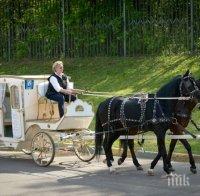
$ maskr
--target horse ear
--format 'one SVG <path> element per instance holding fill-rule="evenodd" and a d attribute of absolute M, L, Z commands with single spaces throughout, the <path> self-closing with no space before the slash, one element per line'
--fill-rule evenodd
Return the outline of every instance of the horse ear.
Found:
<path fill-rule="evenodd" d="M 189 68 L 183 76 L 184 77 L 188 76 L 190 73 Z"/>

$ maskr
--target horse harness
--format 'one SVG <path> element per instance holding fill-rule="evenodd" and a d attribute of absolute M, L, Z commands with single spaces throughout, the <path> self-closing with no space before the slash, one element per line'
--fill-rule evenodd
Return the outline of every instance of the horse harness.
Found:
<path fill-rule="evenodd" d="M 153 111 L 152 118 L 149 120 L 145 120 L 146 104 L 149 98 L 148 99 L 148 94 L 141 94 L 141 99 L 135 98 L 134 96 L 132 97 L 125 98 L 122 102 L 122 103 L 120 107 L 120 118 L 115 119 L 111 119 L 111 108 L 112 102 L 118 97 L 114 97 L 109 101 L 108 110 L 108 121 L 104 123 L 102 123 L 102 126 L 108 125 L 108 132 L 112 131 L 118 131 L 125 130 L 127 134 L 125 135 L 128 135 L 128 130 L 129 132 L 130 127 L 127 126 L 127 122 L 134 122 L 140 124 L 138 125 L 137 126 L 138 130 L 138 134 L 142 134 L 146 132 L 143 128 L 145 124 L 151 123 L 154 124 L 162 122 L 166 122 L 174 124 L 178 126 L 181 130 L 187 134 L 191 135 L 194 139 L 196 136 L 187 130 L 179 123 L 178 122 L 176 117 L 188 118 L 191 119 L 191 113 L 187 112 L 178 112 L 174 114 L 173 112 L 172 117 L 166 117 L 158 100 L 154 94 L 154 98 Z M 133 99 L 138 99 L 138 103 L 140 106 L 140 115 L 139 120 L 134 119 L 126 118 L 125 113 L 125 105 L 127 101 Z M 115 122 L 121 122 L 123 128 L 117 129 L 113 129 L 113 126 L 110 124 Z M 161 118 L 157 118 L 156 116 L 156 112 L 160 112 L 162 117 Z"/>
<path fill-rule="evenodd" d="M 146 104 L 149 99 L 148 94 L 140 94 L 141 98 L 138 98 L 134 96 L 123 99 L 122 103 L 120 107 L 120 118 L 115 119 L 111 119 L 111 107 L 113 100 L 118 97 L 114 97 L 109 101 L 108 110 L 108 121 L 104 123 L 102 123 L 102 127 L 108 125 L 108 133 L 111 128 L 113 133 L 113 125 L 112 127 L 111 123 L 116 122 L 121 122 L 123 129 L 118 129 L 114 131 L 118 131 L 126 129 L 127 133 L 130 128 L 128 127 L 127 126 L 127 122 L 134 122 L 139 124 L 138 127 L 138 134 L 146 132 L 143 128 L 145 124 L 150 123 L 154 124 L 162 122 L 166 122 L 174 124 L 177 124 L 177 126 L 181 127 L 184 132 L 189 134 L 193 137 L 195 136 L 194 135 L 188 131 L 181 125 L 177 122 L 176 116 L 188 118 L 188 116 L 191 120 L 191 114 L 184 113 L 186 112 L 173 114 L 172 113 L 172 117 L 166 117 L 159 102 L 159 99 L 154 94 L 153 98 L 154 101 L 153 106 L 153 111 L 152 118 L 149 120 L 145 120 Z M 140 116 L 139 120 L 134 119 L 126 118 L 124 110 L 126 102 L 132 99 L 138 99 L 138 103 L 140 106 Z M 181 81 L 179 87 L 180 93 L 180 97 L 184 97 L 183 95 L 182 88 L 184 84 L 184 86 L 189 96 L 193 95 L 194 92 L 199 89 L 195 81 L 188 76 L 186 76 L 181 78 Z M 191 92 L 188 90 L 189 86 L 188 82 L 183 79 L 190 79 L 194 86 L 194 90 Z M 160 112 L 162 117 L 161 118 L 157 118 L 156 116 L 156 112 Z M 158 107 L 159 111 L 157 109 Z"/>
<path fill-rule="evenodd" d="M 108 121 L 102 124 L 103 127 L 107 125 L 108 125 L 108 129 L 113 131 L 113 127 L 112 127 L 111 123 L 117 122 L 121 122 L 123 129 L 127 130 L 128 132 L 127 122 L 134 122 L 139 124 L 138 127 L 138 131 L 142 132 L 146 132 L 143 130 L 143 126 L 147 123 L 151 123 L 168 122 L 170 121 L 170 119 L 165 117 L 164 113 L 158 99 L 157 100 L 155 94 L 154 97 L 153 112 L 152 119 L 148 120 L 145 121 L 146 104 L 148 100 L 148 94 L 141 94 L 141 99 L 135 98 L 134 96 L 123 99 L 123 100 L 120 107 L 120 118 L 115 119 L 111 119 L 111 114 L 110 116 L 111 111 L 111 107 L 112 103 L 117 97 L 113 97 L 109 102 L 108 107 Z M 136 119 L 126 118 L 125 113 L 125 105 L 128 100 L 132 100 L 134 99 L 138 100 L 138 103 L 140 107 L 140 116 L 138 120 Z M 156 116 L 156 112 L 158 112 L 156 108 L 158 108 L 162 116 L 161 118 L 157 118 Z"/>

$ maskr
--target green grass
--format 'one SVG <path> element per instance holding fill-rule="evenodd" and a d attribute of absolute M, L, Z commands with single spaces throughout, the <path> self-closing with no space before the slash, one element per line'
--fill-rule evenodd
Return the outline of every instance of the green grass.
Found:
<path fill-rule="evenodd" d="M 84 89 L 92 91 L 106 91 L 112 94 L 124 95 L 129 94 L 134 94 L 138 92 L 156 92 L 159 88 L 176 75 L 185 73 L 189 69 L 196 78 L 200 78 L 200 57 L 196 56 L 180 55 L 176 55 L 172 56 L 167 56 L 128 58 L 108 57 L 68 59 L 63 60 L 65 65 L 65 73 L 71 76 L 71 80 L 75 82 L 75 88 Z M 39 61 L 35 61 L 23 60 L 25 61 L 11 62 L 8 63 L 0 62 L 0 74 L 19 75 L 27 74 L 31 75 L 38 74 L 50 74 L 53 60 Z M 101 97 L 81 96 L 79 97 L 86 100 L 92 104 L 95 112 L 99 103 L 106 98 Z M 145 142 L 145 150 L 157 150 L 157 146 L 155 141 L 148 141 Z M 200 147 L 199 140 L 190 141 L 193 150 L 196 154 L 200 154 Z M 181 144 L 176 146 L 176 152 L 185 152 L 185 151 Z M 195 122 L 198 122 L 199 118 L 199 112 L 197 111 L 193 114 Z M 194 126 L 189 125 L 189 130 L 195 131 Z M 94 131 L 94 121 L 90 127 Z"/>

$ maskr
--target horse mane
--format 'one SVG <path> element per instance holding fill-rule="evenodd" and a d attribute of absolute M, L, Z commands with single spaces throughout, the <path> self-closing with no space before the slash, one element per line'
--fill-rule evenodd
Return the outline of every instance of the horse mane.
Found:
<path fill-rule="evenodd" d="M 166 84 L 159 89 L 156 94 L 157 94 L 158 97 L 171 97 L 180 96 L 180 94 L 179 85 L 181 81 L 181 75 L 179 75 L 175 77 Z"/>
<path fill-rule="evenodd" d="M 156 94 L 158 98 L 159 97 L 179 97 L 180 95 L 180 91 L 179 87 L 181 80 L 181 76 L 179 75 L 175 77 L 166 84 L 159 89 Z M 173 100 L 167 99 L 165 100 L 161 100 L 159 101 L 162 107 L 164 113 L 167 117 L 171 117 L 173 115 L 174 111 L 174 106 L 176 105 L 177 101 L 178 100 Z"/>

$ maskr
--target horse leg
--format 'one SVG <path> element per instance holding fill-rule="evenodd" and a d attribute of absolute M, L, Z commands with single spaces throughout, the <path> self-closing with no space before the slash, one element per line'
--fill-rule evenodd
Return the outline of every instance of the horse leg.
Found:
<path fill-rule="evenodd" d="M 110 151 L 108 153 L 110 156 L 110 161 L 111 163 L 114 162 L 113 154 L 111 149 L 110 147 Z M 107 161 L 107 156 L 103 161 L 103 163 L 105 163 L 106 165 Z M 110 137 L 109 135 L 108 139 Z M 107 142 L 107 140 L 104 141 Z M 105 145 L 107 144 L 106 142 Z M 104 150 L 105 152 L 105 147 Z M 106 156 L 106 153 L 105 154 Z"/>
<path fill-rule="evenodd" d="M 157 155 L 151 163 L 150 169 L 154 169 L 154 168 L 158 162 L 161 157 L 161 153 L 160 155 L 159 151 Z"/>
<path fill-rule="evenodd" d="M 112 159 L 112 155 L 110 153 L 109 155 L 109 150 L 108 143 L 109 141 L 107 137 L 105 137 L 103 144 L 104 151 L 105 153 L 107 166 L 110 167 L 112 166 L 111 159 Z"/>
<path fill-rule="evenodd" d="M 109 158 L 111 163 L 114 162 L 113 154 L 112 151 L 107 152 L 109 153 L 109 157 L 111 158 Z M 105 163 L 106 165 L 107 161 L 107 156 L 103 161 L 103 163 Z M 104 150 L 105 152 L 105 148 L 103 143 Z M 106 141 L 105 144 L 106 145 L 107 145 Z M 106 156 L 106 151 L 105 154 Z"/>
<path fill-rule="evenodd" d="M 111 150 L 110 155 L 110 159 L 111 163 L 114 162 L 113 154 Z M 107 163 L 107 159 L 105 158 L 103 161 L 103 163 L 107 164 L 105 163 Z"/>
<path fill-rule="evenodd" d="M 163 159 L 163 167 L 164 171 L 168 174 L 170 174 L 170 172 L 167 162 L 167 153 L 165 145 L 165 134 L 163 131 L 162 133 L 158 133 L 156 134 L 157 138 L 158 152 L 159 153 L 160 153 Z"/>
<path fill-rule="evenodd" d="M 158 162 L 161 157 L 161 153 L 160 155 L 159 151 L 157 155 L 151 163 L 150 169 L 148 171 L 148 175 L 153 176 L 154 174 L 154 170 L 153 172 L 154 168 Z"/>
<path fill-rule="evenodd" d="M 121 165 L 123 163 L 127 156 L 127 147 L 128 149 L 127 144 L 127 140 L 120 140 L 122 148 L 123 148 L 123 151 L 120 158 L 118 160 L 118 165 Z"/>
<path fill-rule="evenodd" d="M 180 139 L 181 143 L 183 144 L 187 151 L 188 152 L 190 165 L 191 165 L 190 170 L 193 174 L 196 174 L 197 172 L 194 159 L 192 152 L 191 147 L 187 140 L 185 139 Z"/>
<path fill-rule="evenodd" d="M 157 138 L 158 152 L 158 153 L 154 159 L 151 163 L 150 168 L 148 171 L 148 175 L 153 176 L 154 174 L 154 168 L 160 159 L 163 155 L 164 152 L 164 157 L 163 162 L 164 164 L 164 158 L 166 162 L 166 158 L 167 156 L 166 153 L 165 142 L 163 137 L 162 134 L 160 136 L 156 134 Z M 165 163 L 164 165 L 164 171 L 165 169 Z M 161 143 L 159 142 L 160 140 L 161 142 Z M 163 148 L 164 146 L 164 150 Z"/>
<path fill-rule="evenodd" d="M 167 160 L 166 160 L 170 171 L 172 172 L 175 171 L 173 168 L 171 164 L 171 160 L 172 154 L 175 148 L 176 144 L 178 140 L 176 139 L 172 139 L 170 143 L 168 154 L 167 156 Z"/>
<path fill-rule="evenodd" d="M 110 153 L 109 151 L 110 156 L 110 160 L 112 164 L 114 162 L 113 153 L 110 147 Z"/>
<path fill-rule="evenodd" d="M 154 159 L 151 163 L 150 168 L 148 171 L 148 175 L 153 176 L 154 174 L 154 170 L 153 172 L 154 168 L 158 162 L 159 160 L 162 156 L 162 155 L 159 149 L 159 145 L 158 147 L 158 153 Z M 158 138 L 157 140 L 157 145 L 158 143 Z"/>
<path fill-rule="evenodd" d="M 131 154 L 133 162 L 137 169 L 138 170 L 143 170 L 142 166 L 140 165 L 136 157 L 134 150 L 134 139 L 130 139 L 132 140 L 128 140 L 128 144 Z"/>
<path fill-rule="evenodd" d="M 112 153 L 112 145 L 114 142 L 118 137 L 113 136 L 115 135 L 110 134 L 108 135 L 110 136 L 106 135 L 103 143 L 104 152 L 105 150 L 106 160 L 107 166 L 109 167 L 110 173 L 114 173 L 115 172 L 115 168 L 112 167 L 113 154 Z"/>

